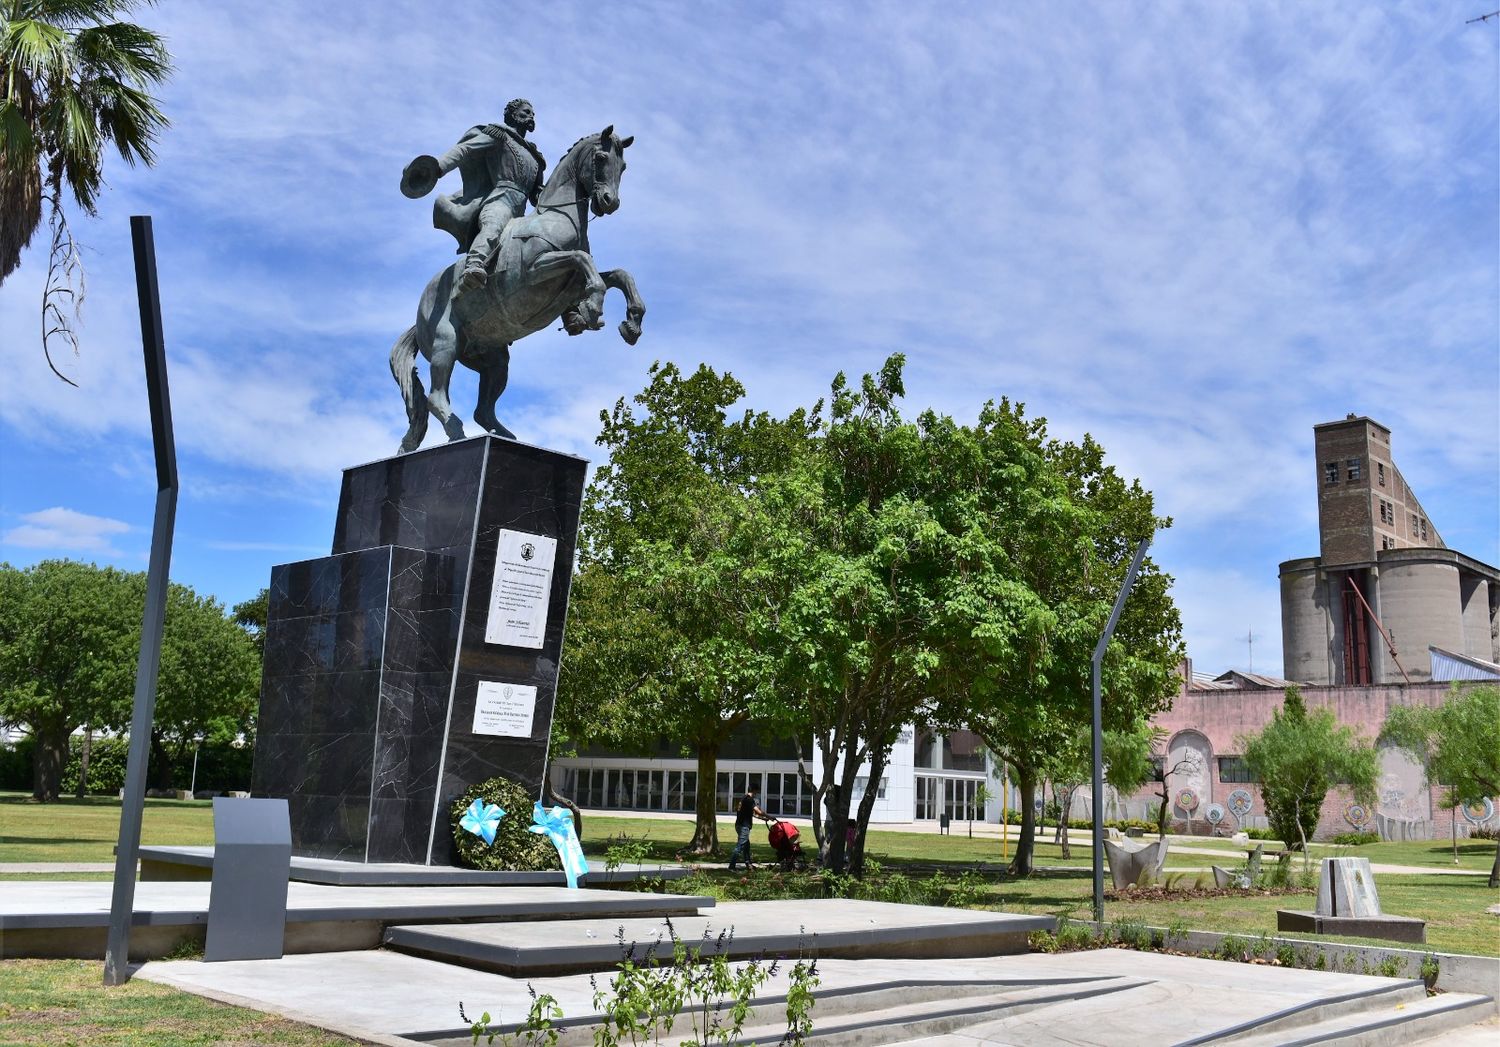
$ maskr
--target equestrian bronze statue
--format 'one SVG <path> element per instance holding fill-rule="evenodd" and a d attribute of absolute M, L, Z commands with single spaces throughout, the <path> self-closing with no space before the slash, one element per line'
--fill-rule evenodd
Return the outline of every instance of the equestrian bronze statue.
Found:
<path fill-rule="evenodd" d="M 560 320 L 569 335 L 602 329 L 605 289 L 621 290 L 627 301 L 626 318 L 617 328 L 627 344 L 636 344 L 646 308 L 629 273 L 622 269 L 598 271 L 589 250 L 588 218 L 612 214 L 619 206 L 625 151 L 634 138 L 615 135 L 612 125 L 573 144 L 544 184 L 545 159 L 524 134 L 535 127 L 531 104 L 519 98 L 505 108 L 506 124 L 474 126 L 444 157 L 418 156 L 404 171 L 400 188 L 410 198 L 424 197 L 443 175 L 457 168 L 463 181 L 461 191 L 437 198 L 433 224 L 454 234 L 462 256 L 431 279 L 421 297 L 415 324 L 396 341 L 389 362 L 404 399 L 410 424 L 399 451 L 414 451 L 426 433 L 429 413 L 438 419 L 450 441 L 463 438 L 465 432 L 448 399 L 452 367 L 459 362 L 478 372 L 480 382 L 474 421 L 488 431 L 511 439 L 515 435 L 497 420 L 495 406 L 507 383 L 511 344 Z M 430 390 L 424 390 L 415 364 L 418 352 L 429 361 Z M 527 201 L 536 203 L 533 213 L 524 214 Z"/>

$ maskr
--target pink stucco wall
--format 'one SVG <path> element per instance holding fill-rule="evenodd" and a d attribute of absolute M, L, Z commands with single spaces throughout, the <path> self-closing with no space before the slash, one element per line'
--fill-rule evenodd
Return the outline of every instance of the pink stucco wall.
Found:
<path fill-rule="evenodd" d="M 1167 733 L 1167 752 L 1192 731 L 1206 739 L 1209 759 L 1199 782 L 1199 805 L 1194 814 L 1195 825 L 1206 825 L 1202 818 L 1209 803 L 1216 802 L 1226 806 L 1230 792 L 1238 788 L 1248 790 L 1255 800 L 1247 824 L 1263 827 L 1265 811 L 1258 784 L 1220 782 L 1217 757 L 1243 755 L 1242 737 L 1260 732 L 1284 701 L 1281 689 L 1189 690 L 1185 687 L 1169 710 L 1152 721 Z M 1438 705 L 1448 693 L 1448 684 L 1302 687 L 1302 693 L 1308 708 L 1332 708 L 1339 722 L 1353 727 L 1357 733 L 1373 743 L 1391 707 L 1410 704 Z M 1432 838 L 1447 838 L 1453 829 L 1453 813 L 1440 805 L 1445 791 L 1439 786 L 1424 786 L 1416 769 L 1402 767 L 1394 755 L 1386 757 L 1376 810 L 1393 817 L 1429 819 Z M 1354 829 L 1343 817 L 1350 797 L 1340 788 L 1326 797 L 1316 837 L 1323 838 Z M 1147 789 L 1130 798 L 1130 808 L 1155 797 Z M 1459 837 L 1467 835 L 1468 824 L 1459 816 Z M 1184 782 L 1168 780 L 1173 796 Z M 1183 819 L 1184 813 L 1174 807 L 1173 819 Z M 1365 829 L 1375 831 L 1374 819 Z"/>

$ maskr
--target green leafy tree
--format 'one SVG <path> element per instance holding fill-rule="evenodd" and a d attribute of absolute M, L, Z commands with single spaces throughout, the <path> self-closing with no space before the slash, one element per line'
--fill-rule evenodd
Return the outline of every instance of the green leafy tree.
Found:
<path fill-rule="evenodd" d="M 1308 710 L 1298 687 L 1287 687 L 1282 708 L 1273 712 L 1271 722 L 1257 735 L 1240 738 L 1246 765 L 1260 785 L 1270 827 L 1289 848 L 1300 847 L 1306 856 L 1307 842 L 1317 826 L 1326 794 L 1337 785 L 1344 785 L 1358 802 L 1374 803 L 1379 760 L 1373 747 L 1355 734 L 1350 726 L 1338 724 L 1331 708 Z"/>
<path fill-rule="evenodd" d="M 268 622 L 268 610 L 269 592 L 267 588 L 262 588 L 256 596 L 233 606 L 231 613 L 236 624 L 250 636 L 258 658 L 263 660 L 264 652 L 265 634 Z"/>
<path fill-rule="evenodd" d="M 174 767 L 188 759 L 198 743 L 229 744 L 242 735 L 251 735 L 257 710 L 261 666 L 253 640 L 216 600 L 199 596 L 186 587 L 173 584 L 169 589 L 151 739 L 153 786 L 171 788 Z"/>
<path fill-rule="evenodd" d="M 79 726 L 118 727 L 128 722 L 144 594 L 144 576 L 65 560 L 50 560 L 22 570 L 0 563 L 0 722 L 26 729 L 33 738 L 33 796 L 40 801 L 57 800 L 69 752 L 69 737 Z"/>
<path fill-rule="evenodd" d="M 783 472 L 763 485 L 754 544 L 769 557 L 770 595 L 748 619 L 765 650 L 778 654 L 776 676 L 786 718 L 815 740 L 821 764 L 813 806 L 815 832 L 832 869 L 862 874 L 865 831 L 892 748 L 903 726 L 929 724 L 938 693 L 952 682 L 944 661 L 955 644 L 955 625 L 969 610 L 963 575 L 980 564 L 971 546 L 989 521 L 967 519 L 963 510 L 976 464 L 966 433 L 950 419 L 928 412 L 911 422 L 901 416 L 903 358 L 898 355 L 854 387 L 840 374 L 833 383 L 829 419 Z M 1005 600 L 995 626 L 1007 639 L 1016 627 Z"/>
<path fill-rule="evenodd" d="M 1449 786 L 1453 804 L 1475 803 L 1500 796 L 1500 688 L 1490 685 L 1455 688 L 1439 707 L 1397 706 L 1390 711 L 1379 738 L 1408 750 L 1425 760 L 1429 781 Z M 1497 841 L 1496 856 L 1487 885 L 1500 888 L 1500 841 Z"/>
<path fill-rule="evenodd" d="M 78 251 L 69 232 L 64 210 L 64 193 L 87 214 L 93 215 L 104 183 L 102 158 L 111 144 L 128 164 L 154 162 L 154 142 L 168 122 L 150 93 L 170 75 L 170 58 L 160 36 L 119 18 L 138 6 L 138 0 L 0 0 L 0 203 L 0 285 L 18 267 L 21 254 L 40 225 L 45 202 L 52 238 L 43 301 L 43 349 L 56 374 L 49 346 L 54 337 L 77 349 L 71 318 L 82 298 L 82 272 Z"/>
<path fill-rule="evenodd" d="M 650 385 L 629 404 L 622 400 L 601 416 L 603 427 L 598 443 L 610 452 L 587 491 L 581 516 L 579 561 L 555 716 L 559 747 L 594 742 L 649 753 L 663 735 L 678 741 L 698 759 L 695 833 L 688 850 L 706 854 L 718 850 L 716 792 L 718 754 L 733 733 L 751 722 L 758 700 L 766 695 L 773 661 L 746 628 L 746 615 L 764 599 L 762 557 L 742 540 L 750 504 L 763 478 L 777 470 L 806 440 L 810 422 L 804 411 L 782 420 L 748 410 L 732 420 L 728 411 L 745 393 L 739 381 L 704 366 L 686 377 L 672 364 L 652 366 Z"/>
<path fill-rule="evenodd" d="M 130 724 L 145 596 L 145 575 L 56 559 L 22 570 L 0 563 L 0 721 L 25 728 L 34 737 L 33 796 L 42 802 L 58 798 L 72 732 L 80 726 L 121 730 Z M 227 616 L 219 604 L 175 583 L 169 590 L 152 741 L 158 785 L 170 785 L 172 766 L 199 740 L 224 741 L 236 737 L 253 715 L 260 676 L 251 639 Z"/>
<path fill-rule="evenodd" d="M 1026 418 L 1023 404 L 987 404 L 974 431 L 981 478 L 971 512 L 986 523 L 987 559 L 998 585 L 1003 581 L 1012 606 L 1024 608 L 1024 650 L 997 643 L 998 629 L 989 621 L 1003 604 L 981 591 L 977 594 L 947 717 L 964 723 L 1015 771 L 1022 818 L 1011 872 L 1023 876 L 1033 871 L 1036 792 L 1056 760 L 1076 762 L 1079 730 L 1091 722 L 1091 656 L 1140 539 L 1171 522 L 1155 516 L 1152 496 L 1137 482 L 1126 482 L 1104 459 L 1103 448 L 1089 436 L 1077 444 L 1048 438 L 1045 420 Z M 1181 621 L 1169 594 L 1171 581 L 1148 557 L 1132 589 L 1104 660 L 1102 685 L 1106 729 L 1127 732 L 1170 704 L 1181 654 Z"/>

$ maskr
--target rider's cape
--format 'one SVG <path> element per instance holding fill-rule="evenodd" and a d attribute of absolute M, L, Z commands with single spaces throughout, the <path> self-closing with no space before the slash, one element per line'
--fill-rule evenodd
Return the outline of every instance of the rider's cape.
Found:
<path fill-rule="evenodd" d="M 534 204 L 542 188 L 546 162 L 534 144 L 505 127 L 489 123 L 471 128 L 455 146 L 439 158 L 440 170 L 445 173 L 458 168 L 462 181 L 462 190 L 454 194 L 439 195 L 434 204 L 433 221 L 435 227 L 447 231 L 457 239 L 460 253 L 467 251 L 478 231 L 479 213 L 483 205 L 495 192 L 510 189 L 517 190 Z"/>

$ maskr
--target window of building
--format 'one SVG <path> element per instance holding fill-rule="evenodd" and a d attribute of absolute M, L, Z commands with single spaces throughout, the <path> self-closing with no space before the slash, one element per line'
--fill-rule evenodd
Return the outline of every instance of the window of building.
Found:
<path fill-rule="evenodd" d="M 1391 523 L 1391 503 L 1382 499 L 1379 502 L 1380 523 L 1387 524 Z"/>
<path fill-rule="evenodd" d="M 1324 463 L 1325 485 L 1336 485 L 1339 480 L 1339 469 L 1337 461 Z"/>
<path fill-rule="evenodd" d="M 1423 541 L 1427 540 L 1428 534 L 1427 522 L 1424 517 L 1420 521 L 1420 536 Z"/>
<path fill-rule="evenodd" d="M 1384 463 L 1377 463 L 1377 479 L 1380 486 L 1384 487 L 1386 482 L 1385 475 L 1385 467 Z"/>
<path fill-rule="evenodd" d="M 1223 783 L 1252 783 L 1256 781 L 1242 756 L 1218 756 L 1219 781 Z"/>
<path fill-rule="evenodd" d="M 1351 482 L 1358 481 L 1361 477 L 1361 458 L 1351 458 L 1346 460 L 1347 472 L 1347 479 Z"/>
<path fill-rule="evenodd" d="M 1417 514 L 1411 514 L 1411 530 L 1413 538 L 1419 536 L 1419 519 Z"/>

